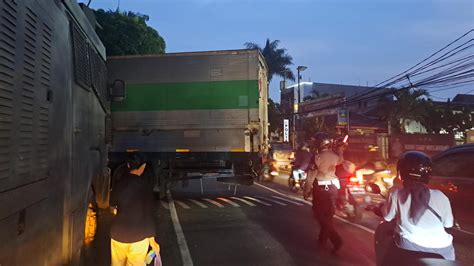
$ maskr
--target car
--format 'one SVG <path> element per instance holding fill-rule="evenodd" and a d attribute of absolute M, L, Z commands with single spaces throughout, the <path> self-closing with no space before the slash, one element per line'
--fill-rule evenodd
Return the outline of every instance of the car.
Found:
<path fill-rule="evenodd" d="M 291 167 L 291 163 L 293 159 L 293 151 L 290 144 L 288 143 L 271 143 L 271 147 L 273 152 L 273 156 L 274 164 L 275 168 L 279 171 L 289 171 Z"/>
<path fill-rule="evenodd" d="M 450 148 L 432 157 L 433 165 L 433 177 L 430 183 L 430 187 L 441 190 L 450 200 L 455 220 L 459 225 L 461 230 L 474 234 L 474 208 L 472 204 L 474 197 L 474 144 L 466 144 Z"/>

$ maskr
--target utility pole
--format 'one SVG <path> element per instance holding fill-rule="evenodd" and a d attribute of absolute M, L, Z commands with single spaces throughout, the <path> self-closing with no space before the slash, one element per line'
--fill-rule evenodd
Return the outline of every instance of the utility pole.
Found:
<path fill-rule="evenodd" d="M 286 112 L 285 111 L 285 116 L 282 122 L 283 130 L 283 138 L 285 143 L 286 141 L 290 142 L 290 138 L 289 140 L 290 134 L 290 127 L 289 123 L 290 119 L 291 113 L 286 114 Z M 283 81 L 280 81 L 280 96 L 282 92 L 286 93 L 286 78 L 290 70 L 286 69 L 280 72 L 283 74 Z M 292 96 L 291 102 L 295 103 L 294 102 L 294 96 Z M 285 139 L 285 134 L 288 134 L 288 138 Z M 295 107 L 290 107 L 293 108 Z M 286 123 L 287 123 L 289 124 L 285 124 Z"/>
<path fill-rule="evenodd" d="M 297 69 L 297 83 L 298 81 L 297 88 L 298 92 L 297 99 L 297 103 L 295 107 L 294 107 L 293 126 L 293 140 L 292 138 L 293 149 L 296 149 L 296 144 L 297 140 L 296 133 L 297 133 L 296 128 L 296 124 L 297 120 L 299 123 L 298 117 L 299 117 L 297 113 L 299 112 L 299 106 L 301 102 L 301 92 L 300 90 L 301 72 L 307 69 L 307 67 L 305 66 L 298 66 Z"/>

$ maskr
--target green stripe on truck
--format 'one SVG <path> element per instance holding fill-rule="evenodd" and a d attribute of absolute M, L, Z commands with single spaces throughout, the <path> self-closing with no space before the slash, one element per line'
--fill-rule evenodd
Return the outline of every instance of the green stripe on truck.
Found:
<path fill-rule="evenodd" d="M 240 80 L 236 81 L 221 81 L 199 82 L 173 83 L 139 84 L 127 84 L 126 89 L 126 100 L 122 102 L 112 102 L 112 111 L 120 112 L 139 111 L 159 111 L 182 110 L 228 109 L 237 109 L 258 108 L 259 90 L 259 85 L 257 80 Z"/>

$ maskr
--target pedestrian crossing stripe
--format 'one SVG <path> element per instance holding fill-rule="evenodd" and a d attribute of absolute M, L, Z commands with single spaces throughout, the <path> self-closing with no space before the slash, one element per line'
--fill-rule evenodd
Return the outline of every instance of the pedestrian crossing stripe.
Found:
<path fill-rule="evenodd" d="M 288 204 L 303 206 L 303 204 L 299 202 L 292 200 L 288 198 L 276 196 L 241 196 L 239 197 L 235 196 L 230 197 L 220 197 L 213 199 L 207 198 L 185 199 L 177 199 L 173 200 L 176 206 L 178 206 L 183 209 L 191 209 L 197 207 L 204 209 L 210 208 L 209 204 L 220 208 L 224 208 L 227 206 L 237 207 L 246 206 L 252 207 L 261 206 L 265 206 L 270 207 L 275 205 L 284 206 L 288 206 Z M 160 202 L 164 209 L 169 209 L 169 203 L 165 201 Z"/>
<path fill-rule="evenodd" d="M 216 201 L 210 199 L 204 198 L 206 199 L 202 199 L 220 208 L 225 208 L 223 207 L 225 206 L 220 203 Z"/>
<path fill-rule="evenodd" d="M 208 206 L 196 200 L 192 199 L 188 199 L 188 200 L 201 207 L 202 208 L 208 208 Z"/>
<path fill-rule="evenodd" d="M 186 209 L 190 209 L 191 207 L 185 203 L 181 201 L 177 200 L 174 200 L 175 202 L 183 208 Z"/>
<path fill-rule="evenodd" d="M 247 201 L 247 200 L 235 197 L 230 197 L 233 199 L 244 203 L 250 206 L 255 207 L 256 205 L 251 202 Z"/>
<path fill-rule="evenodd" d="M 225 202 L 228 203 L 234 207 L 239 207 L 241 206 L 236 203 L 232 201 L 225 198 L 217 198 L 217 199 Z"/>
<path fill-rule="evenodd" d="M 272 206 L 271 204 L 261 201 L 261 200 L 246 196 L 244 198 L 260 203 L 266 206 Z"/>

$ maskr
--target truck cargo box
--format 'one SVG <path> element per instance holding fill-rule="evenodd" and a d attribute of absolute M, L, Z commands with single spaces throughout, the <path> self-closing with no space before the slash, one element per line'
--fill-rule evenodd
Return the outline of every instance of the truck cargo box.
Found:
<path fill-rule="evenodd" d="M 121 152 L 132 149 L 147 152 L 258 152 L 263 149 L 267 149 L 268 135 L 267 101 L 268 97 L 267 84 L 267 71 L 264 59 L 259 50 L 234 50 L 226 51 L 197 52 L 142 56 L 121 56 L 108 58 L 108 80 L 120 79 L 126 81 L 126 101 L 114 103 L 112 107 L 113 135 L 112 152 Z"/>

